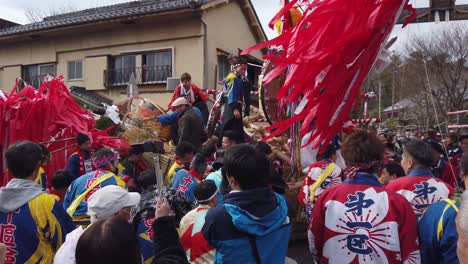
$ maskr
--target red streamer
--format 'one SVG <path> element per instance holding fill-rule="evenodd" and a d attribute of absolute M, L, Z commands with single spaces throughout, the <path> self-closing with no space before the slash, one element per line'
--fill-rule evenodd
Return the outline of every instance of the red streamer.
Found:
<path fill-rule="evenodd" d="M 406 24 L 414 18 L 414 10 L 407 0 L 358 0 L 298 1 L 290 1 L 270 22 L 270 27 L 279 19 L 287 16 L 290 9 L 295 5 L 305 6 L 305 13 L 297 25 L 276 38 L 244 50 L 243 55 L 259 49 L 271 46 L 280 46 L 284 50 L 277 56 L 264 56 L 276 66 L 264 78 L 264 84 L 268 83 L 288 69 L 287 77 L 277 97 L 282 105 L 307 99 L 307 103 L 301 113 L 279 122 L 269 127 L 272 132 L 267 139 L 277 136 L 285 132 L 296 122 L 302 122 L 300 133 L 302 137 L 312 129 L 314 135 L 308 143 L 314 142 L 314 148 L 319 146 L 326 147 L 332 138 L 341 131 L 345 122 L 351 119 L 349 115 L 356 98 L 360 93 L 359 89 L 388 38 L 396 21 L 403 9 L 410 11 L 413 15 L 407 19 Z"/>
<path fill-rule="evenodd" d="M 5 185 L 11 177 L 7 172 L 4 157 L 7 147 L 16 141 L 27 140 L 35 142 L 45 142 L 69 138 L 75 138 L 78 132 L 89 135 L 95 147 L 107 146 L 124 153 L 130 150 L 130 145 L 123 139 L 108 136 L 108 130 L 101 131 L 96 129 L 94 117 L 91 113 L 80 108 L 63 82 L 63 76 L 52 80 L 44 82 L 38 90 L 29 85 L 17 92 L 18 82 L 5 101 L 0 98 L 0 149 L 2 154 L 0 158 L 0 186 Z M 76 148 L 76 140 L 67 140 L 62 142 L 51 143 L 47 146 L 52 153 L 51 162 L 46 169 L 47 175 L 49 179 L 56 170 L 65 168 L 69 157 Z"/>

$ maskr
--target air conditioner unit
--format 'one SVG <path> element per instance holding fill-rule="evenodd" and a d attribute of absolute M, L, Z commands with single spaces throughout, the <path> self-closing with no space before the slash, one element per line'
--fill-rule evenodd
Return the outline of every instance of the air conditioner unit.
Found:
<path fill-rule="evenodd" d="M 166 86 L 166 90 L 169 91 L 174 91 L 176 87 L 181 83 L 180 78 L 170 77 L 168 78 L 167 79 Z"/>

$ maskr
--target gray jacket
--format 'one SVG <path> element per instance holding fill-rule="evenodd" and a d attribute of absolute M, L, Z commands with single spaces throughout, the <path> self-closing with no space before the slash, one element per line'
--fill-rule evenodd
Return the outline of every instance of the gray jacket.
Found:
<path fill-rule="evenodd" d="M 11 212 L 21 207 L 26 204 L 31 200 L 39 195 L 44 192 L 39 184 L 33 181 L 24 179 L 12 178 L 5 187 L 0 188 L 0 212 L 7 213 Z"/>

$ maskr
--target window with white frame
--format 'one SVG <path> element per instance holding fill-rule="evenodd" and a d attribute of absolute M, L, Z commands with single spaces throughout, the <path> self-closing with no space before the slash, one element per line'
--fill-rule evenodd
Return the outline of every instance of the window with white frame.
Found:
<path fill-rule="evenodd" d="M 83 78 L 83 72 L 82 61 L 80 60 L 76 60 L 78 61 L 72 61 L 68 62 L 68 80 L 82 80 Z"/>

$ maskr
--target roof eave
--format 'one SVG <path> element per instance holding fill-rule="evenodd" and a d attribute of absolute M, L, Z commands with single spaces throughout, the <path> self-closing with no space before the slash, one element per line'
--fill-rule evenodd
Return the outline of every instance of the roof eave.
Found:
<path fill-rule="evenodd" d="M 85 26 L 92 24 L 98 24 L 115 22 L 145 17 L 152 16 L 157 16 L 170 14 L 181 13 L 193 10 L 189 7 L 182 7 L 176 9 L 159 12 L 151 12 L 140 14 L 127 15 L 125 16 L 107 18 L 96 20 L 87 21 L 70 24 L 65 25 L 61 25 L 44 29 L 32 30 L 23 32 L 1 35 L 0 36 L 0 40 L 11 39 L 15 39 L 13 38 L 28 36 L 40 33 L 46 33 L 61 30 L 80 27 Z"/>
<path fill-rule="evenodd" d="M 259 28 L 263 39 L 262 42 L 268 41 L 268 38 L 265 31 L 264 30 L 261 24 L 261 22 L 255 9 L 252 4 L 251 0 L 247 0 L 247 1 L 249 4 L 254 16 L 256 20 L 256 26 Z"/>

